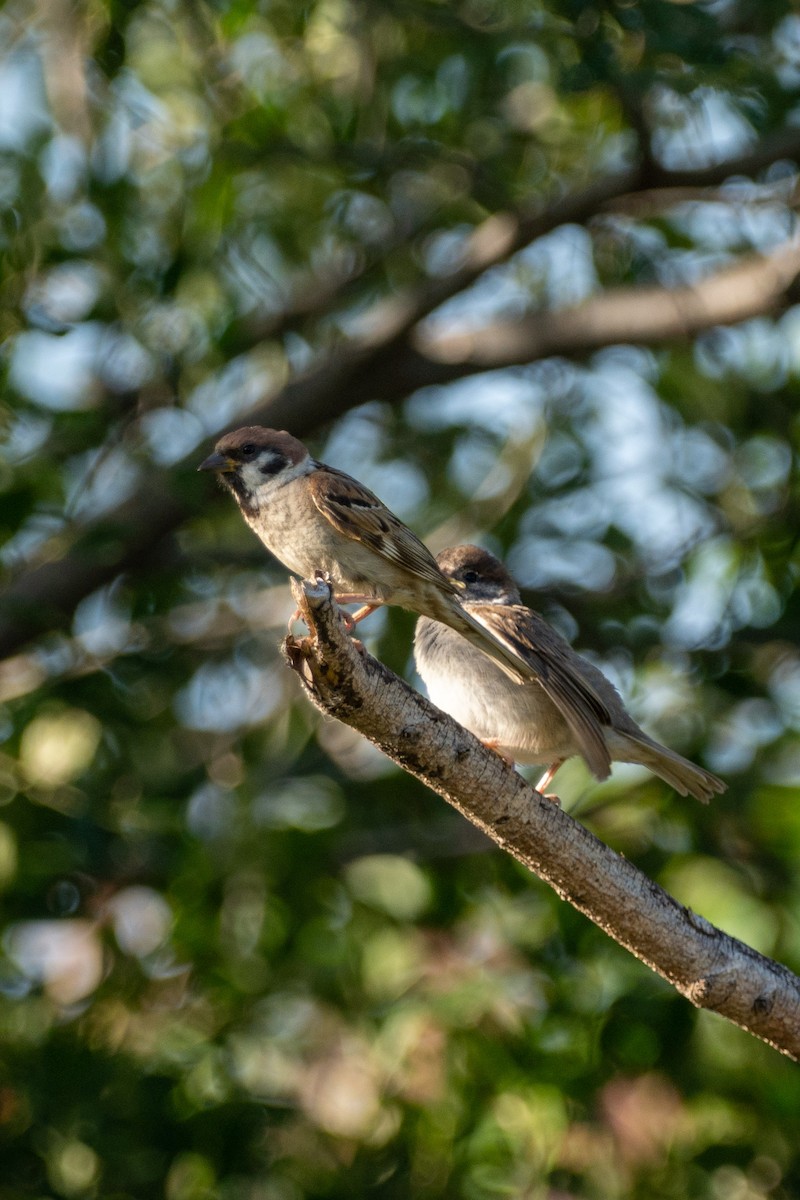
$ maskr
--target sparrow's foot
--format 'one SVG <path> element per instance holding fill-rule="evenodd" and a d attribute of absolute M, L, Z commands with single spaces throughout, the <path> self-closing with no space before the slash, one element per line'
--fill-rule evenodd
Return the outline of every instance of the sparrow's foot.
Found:
<path fill-rule="evenodd" d="M 506 763 L 513 768 L 515 764 L 514 759 L 499 749 L 499 741 L 492 739 L 485 740 L 481 739 L 484 746 L 493 751 Z"/>
<path fill-rule="evenodd" d="M 369 604 L 365 604 L 354 613 L 351 616 L 354 626 L 377 609 L 380 605 L 371 603 Z"/>
<path fill-rule="evenodd" d="M 358 603 L 363 606 L 353 614 L 343 614 L 347 622 L 352 622 L 352 625 L 348 624 L 348 630 L 352 631 L 358 623 L 378 608 L 380 604 L 375 602 L 371 597 L 361 594 L 337 594 L 335 598 L 338 605 Z"/>
<path fill-rule="evenodd" d="M 351 614 L 340 608 L 340 616 L 348 634 L 352 634 L 356 627 L 356 623 Z M 358 639 L 352 639 L 355 641 Z"/>
<path fill-rule="evenodd" d="M 293 627 L 298 620 L 305 620 L 302 610 L 298 607 L 293 612 L 289 619 L 287 627 L 289 635 L 293 635 Z M 331 580 L 327 573 L 320 571 L 316 571 L 314 575 L 314 579 L 317 584 L 325 584 L 332 592 L 333 588 Z"/>
<path fill-rule="evenodd" d="M 562 758 L 554 761 L 548 769 L 535 785 L 535 790 L 547 798 L 553 800 L 558 800 L 556 796 L 547 793 L 546 790 L 552 782 L 555 775 L 565 760 Z"/>

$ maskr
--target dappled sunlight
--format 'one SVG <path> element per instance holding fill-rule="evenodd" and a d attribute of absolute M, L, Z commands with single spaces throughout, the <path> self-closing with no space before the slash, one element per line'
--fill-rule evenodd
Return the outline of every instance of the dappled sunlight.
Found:
<path fill-rule="evenodd" d="M 800 961 L 800 663 L 797 573 L 800 317 L 797 284 L 799 17 L 780 4 L 626 2 L 595 6 L 519 0 L 373 5 L 346 0 L 72 5 L 8 0 L 0 13 L 0 322 L 6 381 L 0 415 L 0 562 L 8 577 L 0 610 L 0 1123 L 3 1196 L 193 1200 L 494 1200 L 794 1200 L 800 1185 L 800 1096 L 795 1065 L 682 996 L 352 729 L 310 707 L 280 650 L 295 604 L 286 574 L 199 465 L 222 432 L 251 421 L 290 428 L 317 458 L 360 479 L 434 549 L 475 540 L 506 561 L 531 605 L 604 671 L 648 733 L 720 774 L 730 789 L 704 808 L 630 763 L 599 783 L 576 756 L 556 776 L 564 809 L 699 914 L 795 969 Z M 413 683 L 413 615 L 382 607 L 357 628 L 365 649 Z"/>
<path fill-rule="evenodd" d="M 100 742 L 102 731 L 101 723 L 88 712 L 77 710 L 56 710 L 50 715 L 41 714 L 28 724 L 24 732 L 20 749 L 20 767 L 33 784 L 54 787 L 68 782 L 83 772 L 91 763 Z"/>
<path fill-rule="evenodd" d="M 695 166 L 706 165 L 735 151 L 740 151 L 754 142 L 756 134 L 752 125 L 746 119 L 733 95 L 714 88 L 706 87 L 699 88 L 688 94 L 682 94 L 664 86 L 656 86 L 651 92 L 650 103 L 663 124 L 654 137 L 654 150 L 666 166 L 690 165 Z"/>
<path fill-rule="evenodd" d="M 279 703 L 284 684 L 284 677 L 274 672 L 265 673 L 263 667 L 241 661 L 223 661 L 201 666 L 184 689 L 175 696 L 176 712 L 180 720 L 191 729 L 206 731 L 214 730 L 231 731 L 246 725 L 264 722 Z"/>
<path fill-rule="evenodd" d="M 23 922 L 10 925 L 4 936 L 3 945 L 12 963 L 19 969 L 30 984 L 43 986 L 47 995 L 58 1005 L 67 1008 L 85 999 L 95 991 L 102 979 L 104 970 L 102 945 L 95 925 L 86 919 L 52 921 L 48 920 Z"/>
<path fill-rule="evenodd" d="M 167 939 L 172 923 L 172 916 L 169 906 L 161 895 L 151 888 L 138 885 L 121 890 L 106 903 L 106 911 L 112 923 L 115 937 L 120 948 L 123 952 L 141 959 L 153 954 Z"/>

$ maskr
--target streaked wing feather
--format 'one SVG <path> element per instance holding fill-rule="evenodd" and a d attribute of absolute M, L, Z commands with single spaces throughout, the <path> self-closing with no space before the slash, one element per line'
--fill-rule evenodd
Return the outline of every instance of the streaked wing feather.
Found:
<path fill-rule="evenodd" d="M 308 476 L 311 495 L 317 508 L 338 532 L 352 540 L 362 542 L 382 557 L 418 577 L 454 594 L 458 591 L 457 586 L 443 575 L 427 547 L 368 489 L 348 475 L 326 466 Z"/>
<path fill-rule="evenodd" d="M 535 670 L 538 681 L 574 732 L 588 765 L 596 776 L 603 779 L 610 774 L 611 760 L 602 729 L 603 725 L 612 725 L 612 717 L 605 703 L 585 677 L 577 673 L 570 661 L 568 645 L 554 638 L 554 632 L 540 616 L 523 606 L 480 604 L 468 604 L 469 611 L 501 641 L 508 645 Z"/>

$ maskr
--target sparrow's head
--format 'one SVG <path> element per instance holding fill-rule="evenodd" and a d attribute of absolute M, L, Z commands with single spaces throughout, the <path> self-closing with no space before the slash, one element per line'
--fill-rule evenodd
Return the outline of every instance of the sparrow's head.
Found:
<path fill-rule="evenodd" d="M 481 547 L 465 544 L 443 550 L 437 557 L 437 562 L 444 575 L 461 585 L 460 598 L 467 601 L 504 604 L 519 604 L 521 600 L 520 593 L 508 571 L 500 560 Z"/>
<path fill-rule="evenodd" d="M 220 478 L 234 493 L 244 508 L 257 507 L 257 495 L 279 478 L 283 479 L 304 473 L 312 464 L 307 448 L 289 433 L 260 426 L 246 426 L 225 435 L 217 442 L 213 453 L 200 464 L 197 470 L 217 472 Z"/>

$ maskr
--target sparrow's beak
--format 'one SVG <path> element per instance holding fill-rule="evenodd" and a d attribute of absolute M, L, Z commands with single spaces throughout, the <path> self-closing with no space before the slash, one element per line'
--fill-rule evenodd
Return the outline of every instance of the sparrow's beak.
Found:
<path fill-rule="evenodd" d="M 215 450 L 211 455 L 206 458 L 198 467 L 198 471 L 213 471 L 225 473 L 229 473 L 236 469 L 236 463 L 229 457 Z"/>

